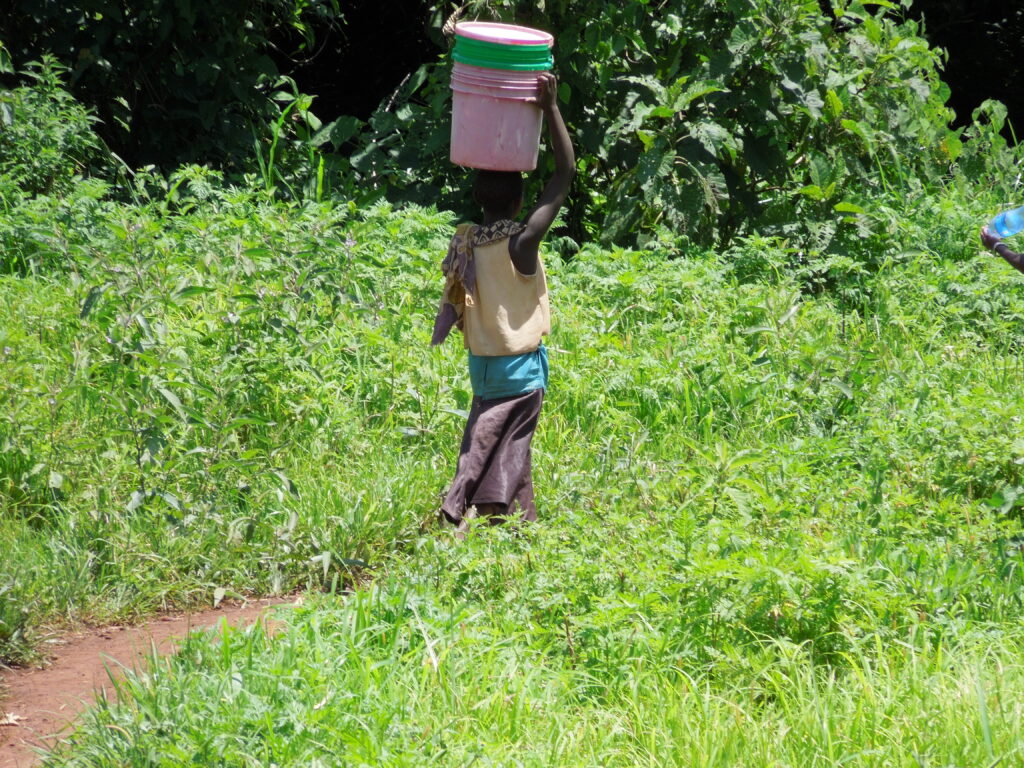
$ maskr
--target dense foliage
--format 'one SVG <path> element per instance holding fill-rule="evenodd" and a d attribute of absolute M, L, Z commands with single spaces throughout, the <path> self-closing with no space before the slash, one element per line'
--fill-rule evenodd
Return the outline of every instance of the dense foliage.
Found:
<path fill-rule="evenodd" d="M 462 18 L 503 18 L 554 30 L 564 113 L 576 139 L 580 169 L 557 247 L 570 254 L 586 241 L 681 248 L 687 243 L 727 242 L 736 234 L 756 231 L 789 239 L 812 258 L 836 256 L 860 262 L 878 261 L 886 235 L 864 203 L 885 186 L 930 189 L 943 182 L 963 159 L 946 87 L 938 78 L 941 56 L 893 3 L 744 0 L 629 0 L 623 3 L 559 0 L 539 4 L 506 0 L 475 0 L 462 9 Z M 340 23 L 341 10 L 333 3 L 275 0 L 242 12 L 230 5 L 194 7 L 184 0 L 158 0 L 128 12 L 99 0 L 81 13 L 52 2 L 26 5 L 0 25 L 19 67 L 46 45 L 74 66 L 70 80 L 104 120 L 102 132 L 134 160 L 180 163 L 214 157 L 231 173 L 253 172 L 282 196 L 319 199 L 331 192 L 366 202 L 385 196 L 393 202 L 436 204 L 470 216 L 467 175 L 447 162 L 450 99 L 447 55 L 408 76 L 365 124 L 352 114 L 317 116 L 315 96 L 302 94 L 288 78 L 280 78 L 268 47 L 277 30 L 293 30 L 292 44 L 310 46 L 313 26 Z M 437 3 L 421 11 L 437 34 L 446 15 Z"/>
<path fill-rule="evenodd" d="M 621 2 L 589 43 L 580 0 L 548 0 L 543 8 L 597 53 L 559 50 L 567 112 L 581 139 L 580 188 L 570 225 L 642 243 L 642 249 L 554 240 L 546 255 L 556 321 L 549 343 L 553 375 L 533 453 L 542 522 L 529 527 L 477 528 L 463 545 L 432 526 L 439 493 L 451 478 L 470 395 L 459 345 L 426 346 L 439 287 L 438 263 L 455 217 L 431 207 L 363 203 L 384 189 L 398 197 L 445 190 L 442 128 L 427 118 L 444 107 L 443 67 L 423 71 L 369 122 L 370 141 L 350 160 L 330 156 L 361 128 L 356 120 L 317 125 L 308 98 L 291 91 L 251 160 L 258 173 L 234 179 L 202 165 L 81 178 L 96 148 L 88 113 L 64 94 L 51 61 L 27 68 L 36 83 L 0 92 L 0 370 L 0 659 L 29 660 L 52 627 L 135 618 L 154 611 L 304 587 L 315 591 L 272 639 L 262 629 L 191 640 L 180 656 L 121 683 L 122 702 L 102 702 L 51 765 L 509 765 L 736 766 L 1008 765 L 1022 753 L 1024 540 L 1024 406 L 1019 397 L 1024 281 L 1001 261 L 977 254 L 977 224 L 1020 193 L 1020 155 L 1000 135 L 1005 107 L 987 102 L 963 134 L 949 131 L 933 54 L 909 28 L 850 3 L 829 23 L 808 4 Z M 643 8 L 659 10 L 658 23 L 641 23 Z"/>
<path fill-rule="evenodd" d="M 263 138 L 261 128 L 279 113 L 272 95 L 280 86 L 278 68 L 270 54 L 270 40 L 280 28 L 294 30 L 303 49 L 313 42 L 307 30 L 315 20 L 341 21 L 341 9 L 336 0 L 220 0 L 210 3 L 187 0 L 136 0 L 130 3 L 103 0 L 69 3 L 58 0 L 14 0 L 0 17 L 0 41 L 5 42 L 17 67 L 50 53 L 71 70 L 71 83 L 79 99 L 94 108 L 102 121 L 101 134 L 132 165 L 155 163 L 168 167 L 198 159 L 242 166 L 250 159 L 254 137 Z"/>
<path fill-rule="evenodd" d="M 839 291 L 805 294 L 784 250 L 765 238 L 741 239 L 723 252 L 604 251 L 588 246 L 570 264 L 548 259 L 558 323 L 550 342 L 554 375 L 534 453 L 544 522 L 517 533 L 484 528 L 463 548 L 430 528 L 437 497 L 450 477 L 469 395 L 459 347 L 426 347 L 449 216 L 415 208 L 358 210 L 343 203 L 288 205 L 186 168 L 163 192 L 131 204 L 105 202 L 84 184 L 58 206 L 30 201 L 3 216 L 4 225 L 31 216 L 34 253 L 22 274 L 0 278 L 1 549 L 0 612 L 7 658 L 21 656 L 46 623 L 131 617 L 153 609 L 301 585 L 356 586 L 360 573 L 377 581 L 338 603 L 316 601 L 273 643 L 257 633 L 211 646 L 197 640 L 179 660 L 130 685 L 132 706 L 103 708 L 64 764 L 211 763 L 302 764 L 332 753 L 368 763 L 457 765 L 478 753 L 495 763 L 518 743 L 532 765 L 634 764 L 646 753 L 660 765 L 762 765 L 766 755 L 788 754 L 792 765 L 833 765 L 859 749 L 911 767 L 912 749 L 935 764 L 985 764 L 1017 749 L 1022 677 L 1013 655 L 1020 646 L 1022 443 L 1008 426 L 1024 419 L 1017 391 L 1024 290 L 1018 276 L 996 260 L 975 258 L 974 224 L 1001 189 L 976 200 L 959 187 L 903 210 L 903 236 L 924 246 L 872 276 L 855 307 Z M 942 215 L 945 251 L 930 250 L 922 236 Z"/>
<path fill-rule="evenodd" d="M 70 192 L 75 177 L 80 175 L 99 159 L 99 143 L 93 131 L 94 118 L 64 89 L 61 79 L 62 68 L 49 58 L 25 72 L 29 84 L 9 90 L 0 90 L 0 191 L 7 197 Z M 12 70 L 11 64 L 0 45 L 0 72 Z"/>
<path fill-rule="evenodd" d="M 466 15 L 512 19 L 554 31 L 563 110 L 578 145 L 580 171 L 569 216 L 569 232 L 575 240 L 598 238 L 605 242 L 711 243 L 754 229 L 798 238 L 812 250 L 864 257 L 865 230 L 849 216 L 860 211 L 864 197 L 892 183 L 921 189 L 939 184 L 960 152 L 956 133 L 949 128 L 948 90 L 938 78 L 939 55 L 927 45 L 914 22 L 900 22 L 888 3 L 836 2 L 833 19 L 824 15 L 816 0 L 679 0 L 596 3 L 585 0 L 554 0 L 541 4 L 504 0 L 470 3 Z M 352 161 L 357 170 L 413 199 L 462 201 L 466 182 L 447 165 L 447 59 L 421 70 L 396 101 L 371 119 L 372 138 Z"/>
<path fill-rule="evenodd" d="M 956 109 L 959 125 L 968 122 L 972 112 L 981 101 L 994 98 L 1004 103 L 1019 125 L 1024 114 L 1024 66 L 1019 55 L 1019 41 L 1024 39 L 1024 6 L 999 0 L 929 0 L 911 3 L 906 13 L 923 20 L 929 41 L 949 53 L 942 77 L 952 90 L 951 106 Z"/>

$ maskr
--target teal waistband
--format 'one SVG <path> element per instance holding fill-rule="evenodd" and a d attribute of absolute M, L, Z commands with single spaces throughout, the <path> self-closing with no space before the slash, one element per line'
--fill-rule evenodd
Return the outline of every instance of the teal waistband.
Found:
<path fill-rule="evenodd" d="M 536 351 L 517 355 L 486 357 L 468 353 L 469 373 L 474 395 L 486 400 L 525 394 L 538 389 L 547 389 L 549 375 L 548 354 L 545 346 L 541 344 Z"/>

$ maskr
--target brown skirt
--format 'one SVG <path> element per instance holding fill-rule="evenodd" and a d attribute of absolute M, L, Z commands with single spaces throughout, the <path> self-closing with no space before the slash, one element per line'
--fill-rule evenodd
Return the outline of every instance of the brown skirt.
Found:
<path fill-rule="evenodd" d="M 503 504 L 506 514 L 513 515 L 517 506 L 521 519 L 533 521 L 537 518 L 531 472 L 531 442 L 537 425 L 545 390 L 539 389 L 523 395 L 487 400 L 474 397 L 463 437 L 454 481 L 443 502 L 441 508 L 448 521 L 458 524 L 469 506 L 487 504 Z"/>

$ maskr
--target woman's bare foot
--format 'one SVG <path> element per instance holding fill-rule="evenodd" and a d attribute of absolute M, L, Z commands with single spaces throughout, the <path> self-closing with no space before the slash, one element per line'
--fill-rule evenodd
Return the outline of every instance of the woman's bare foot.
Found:
<path fill-rule="evenodd" d="M 462 518 L 456 528 L 455 536 L 457 540 L 464 541 L 467 537 L 470 526 L 470 521 L 478 517 L 478 510 L 475 505 L 471 505 L 465 510 Z"/>

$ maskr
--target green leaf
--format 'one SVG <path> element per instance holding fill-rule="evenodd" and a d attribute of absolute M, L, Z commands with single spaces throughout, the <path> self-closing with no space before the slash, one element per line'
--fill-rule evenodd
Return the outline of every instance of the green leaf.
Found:
<path fill-rule="evenodd" d="M 370 141 L 352 155 L 350 159 L 352 167 L 361 172 L 368 172 L 373 167 L 373 157 L 378 148 L 377 142 Z"/>
<path fill-rule="evenodd" d="M 823 108 L 825 104 L 818 92 L 811 90 L 803 94 L 801 100 L 803 105 L 812 116 L 816 118 L 821 117 Z"/>
<path fill-rule="evenodd" d="M 675 112 L 679 112 L 685 110 L 693 102 L 713 93 L 719 92 L 728 93 L 729 91 L 723 84 L 715 80 L 701 80 L 693 83 L 681 94 L 676 99 L 672 106 Z"/>
<path fill-rule="evenodd" d="M 867 211 L 861 207 L 853 203 L 846 201 L 838 202 L 833 206 L 835 211 L 842 213 L 867 214 Z"/>
<path fill-rule="evenodd" d="M 314 131 L 320 131 L 322 128 L 322 122 L 312 111 L 306 110 L 302 112 L 302 114 L 309 128 Z"/>
<path fill-rule="evenodd" d="M 322 570 L 322 576 L 325 580 L 328 575 L 332 559 L 332 553 L 329 551 L 324 551 L 317 555 L 311 557 L 309 562 L 316 563 L 320 563 Z"/>
<path fill-rule="evenodd" d="M 826 113 L 830 119 L 835 120 L 843 113 L 843 103 L 833 89 L 828 89 L 826 93 L 825 102 Z"/>
<path fill-rule="evenodd" d="M 801 304 L 797 303 L 789 308 L 777 321 L 779 326 L 781 326 L 787 323 L 796 316 L 800 308 Z"/>
<path fill-rule="evenodd" d="M 717 157 L 721 149 L 735 150 L 735 144 L 732 134 L 725 128 L 718 123 L 707 121 L 703 121 L 694 125 L 691 129 L 691 136 L 701 144 L 707 152 Z"/>
<path fill-rule="evenodd" d="M 654 144 L 655 139 L 655 135 L 649 131 L 637 130 L 636 133 L 637 137 L 641 142 L 646 153 L 651 150 Z"/>
<path fill-rule="evenodd" d="M 840 391 L 845 397 L 852 400 L 854 397 L 854 393 L 851 387 L 844 382 L 836 378 L 832 378 L 832 382 Z"/>
<path fill-rule="evenodd" d="M 171 508 L 179 512 L 183 510 L 183 506 L 177 496 L 172 493 L 165 491 L 157 491 L 156 495 L 163 499 Z"/>
<path fill-rule="evenodd" d="M 311 139 L 311 143 L 315 146 L 321 146 L 329 141 L 335 151 L 357 134 L 364 122 L 352 116 L 342 116 L 322 127 Z"/>
<path fill-rule="evenodd" d="M 823 191 L 819 185 L 807 185 L 795 191 L 797 195 L 803 195 L 815 200 L 820 200 L 824 199 Z"/>
<path fill-rule="evenodd" d="M 187 286 L 177 291 L 174 295 L 177 298 L 188 298 L 193 296 L 214 293 L 215 289 L 210 287 L 202 286 Z"/>
<path fill-rule="evenodd" d="M 135 490 L 132 494 L 126 508 L 129 513 L 134 512 L 142 506 L 145 500 L 145 494 L 139 490 Z"/>
<path fill-rule="evenodd" d="M 650 91 L 656 97 L 658 101 L 662 101 L 667 89 L 658 78 L 648 75 L 628 75 L 616 79 L 620 82 L 627 82 L 642 86 Z"/>
<path fill-rule="evenodd" d="M 80 319 L 84 319 L 88 317 L 89 314 L 103 292 L 105 286 L 92 286 L 84 301 L 79 315 Z"/>
<path fill-rule="evenodd" d="M 283 489 L 293 496 L 299 497 L 299 492 L 297 488 L 289 478 L 281 470 L 272 470 L 272 474 L 277 477 L 280 482 Z"/>
<path fill-rule="evenodd" d="M 638 165 L 636 176 L 640 184 L 641 189 L 647 190 L 655 180 L 668 177 L 671 173 L 675 159 L 674 153 L 669 150 L 663 151 L 653 150 L 642 155 Z"/>
<path fill-rule="evenodd" d="M 875 132 L 870 126 L 862 121 L 856 121 L 845 119 L 840 122 L 844 128 L 857 136 L 863 141 L 869 152 L 874 151 L 874 138 Z"/>
<path fill-rule="evenodd" d="M 15 72 L 12 60 L 8 50 L 5 47 L 1 41 L 0 44 L 0 73 L 5 74 L 14 74 Z"/>
<path fill-rule="evenodd" d="M 157 387 L 158 392 L 165 398 L 178 413 L 181 418 L 185 420 L 186 416 L 182 404 L 178 397 L 171 391 L 165 387 Z"/>
<path fill-rule="evenodd" d="M 727 466 L 730 471 L 746 466 L 758 463 L 763 460 L 763 454 L 757 451 L 748 449 L 744 449 L 728 460 Z"/>

